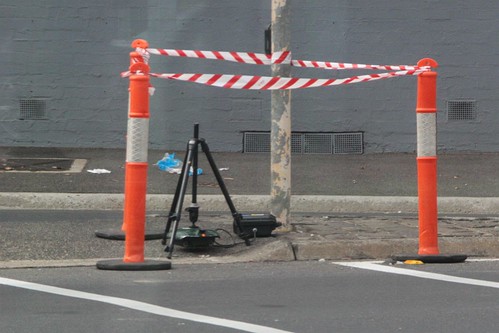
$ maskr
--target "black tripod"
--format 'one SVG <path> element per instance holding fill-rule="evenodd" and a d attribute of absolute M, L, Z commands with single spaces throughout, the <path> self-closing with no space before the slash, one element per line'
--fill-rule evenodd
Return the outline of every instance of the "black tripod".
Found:
<path fill-rule="evenodd" d="M 241 224 L 241 215 L 237 212 L 222 178 L 207 144 L 203 138 L 199 138 L 199 124 L 194 124 L 194 137 L 188 142 L 186 155 L 184 159 L 180 175 L 172 203 L 162 241 L 163 246 L 167 244 L 168 232 L 170 236 L 169 242 L 165 249 L 168 254 L 166 258 L 171 259 L 178 227 L 181 217 L 182 208 L 188 184 L 189 173 L 192 169 L 192 201 L 190 206 L 186 210 L 189 214 L 189 218 L 192 224 L 191 228 L 197 228 L 195 224 L 197 222 L 199 214 L 199 206 L 197 200 L 198 155 L 199 144 L 208 161 L 226 201 L 233 217 L 234 230 L 238 236 L 244 240 L 246 245 L 250 245 L 249 239 L 252 235 L 244 233 Z"/>

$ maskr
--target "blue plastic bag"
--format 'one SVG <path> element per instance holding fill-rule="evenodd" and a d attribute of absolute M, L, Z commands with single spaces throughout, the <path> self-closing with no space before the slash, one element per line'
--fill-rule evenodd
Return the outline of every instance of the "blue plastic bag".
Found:
<path fill-rule="evenodd" d="M 165 171 L 171 172 L 175 170 L 180 170 L 182 166 L 182 162 L 179 160 L 175 158 L 175 153 L 170 154 L 166 153 L 163 158 L 163 159 L 159 160 L 155 165 L 157 165 L 160 170 Z"/>
<path fill-rule="evenodd" d="M 203 174 L 203 170 L 202 169 L 198 167 L 197 171 L 197 175 L 201 175 Z M 189 172 L 189 176 L 192 176 L 193 174 L 193 169 L 194 168 L 190 167 Z"/>
<path fill-rule="evenodd" d="M 157 165 L 160 170 L 170 172 L 168 173 L 173 173 L 180 174 L 182 169 L 182 161 L 179 160 L 175 158 L 175 153 L 170 154 L 166 153 L 163 158 L 154 165 Z M 201 168 L 197 168 L 197 172 L 198 176 L 203 174 L 203 170 Z M 193 176 L 193 171 L 192 167 L 190 167 L 189 172 L 189 176 Z"/>

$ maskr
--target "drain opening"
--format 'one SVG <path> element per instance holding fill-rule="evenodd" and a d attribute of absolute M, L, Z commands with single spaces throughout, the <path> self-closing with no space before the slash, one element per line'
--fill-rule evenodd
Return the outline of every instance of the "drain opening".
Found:
<path fill-rule="evenodd" d="M 70 170 L 73 165 L 74 160 L 72 159 L 41 158 L 18 158 L 16 159 L 2 159 L 0 165 L 0 170 L 7 171 L 42 171 L 51 172 L 66 171 Z"/>

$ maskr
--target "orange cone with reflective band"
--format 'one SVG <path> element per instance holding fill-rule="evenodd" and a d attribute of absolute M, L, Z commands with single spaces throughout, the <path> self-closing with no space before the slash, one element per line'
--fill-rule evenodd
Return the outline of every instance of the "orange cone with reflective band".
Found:
<path fill-rule="evenodd" d="M 418 76 L 417 99 L 417 153 L 419 217 L 419 255 L 432 255 L 439 254 L 438 243 L 438 232 L 437 228 L 438 222 L 437 193 L 437 169 L 436 136 L 436 83 L 437 73 L 432 71 L 422 73 Z M 430 66 L 434 68 L 438 66 L 437 62 L 432 59 L 426 58 L 418 61 L 418 66 Z"/>
<path fill-rule="evenodd" d="M 105 270 L 124 270 L 133 271 L 156 270 L 166 270 L 171 268 L 170 261 L 145 260 L 144 255 L 146 212 L 147 178 L 148 165 L 147 161 L 149 133 L 149 90 L 150 86 L 149 77 L 149 67 L 144 58 L 137 52 L 130 52 L 130 73 L 128 123 L 126 152 L 125 175 L 124 211 L 122 230 L 125 234 L 125 251 L 123 260 L 105 260 L 97 262 L 97 268 Z M 132 48 L 148 48 L 148 43 L 143 40 L 135 40 L 132 44 Z"/>
<path fill-rule="evenodd" d="M 130 52 L 131 64 L 130 69 L 131 73 L 129 91 L 129 105 L 125 175 L 125 195 L 123 224 L 122 228 L 125 233 L 125 249 L 124 262 L 144 262 L 144 254 L 145 220 L 146 209 L 147 177 L 148 165 L 147 161 L 148 145 L 149 110 L 149 66 L 143 62 L 143 58 L 135 52 Z M 141 47 L 147 47 L 147 42 L 139 40 L 134 42 L 131 47 L 137 47 L 139 41 Z"/>
<path fill-rule="evenodd" d="M 435 254 L 439 254 L 438 241 L 438 219 L 437 196 L 437 157 L 418 157 L 417 160 L 418 178 L 419 216 L 419 249 L 418 253 L 421 255 Z"/>
<path fill-rule="evenodd" d="M 125 249 L 124 262 L 144 262 L 145 218 L 146 204 L 145 200 L 146 196 L 147 172 L 148 167 L 147 163 L 139 163 L 127 162 L 125 168 L 125 191 L 124 214 Z"/>

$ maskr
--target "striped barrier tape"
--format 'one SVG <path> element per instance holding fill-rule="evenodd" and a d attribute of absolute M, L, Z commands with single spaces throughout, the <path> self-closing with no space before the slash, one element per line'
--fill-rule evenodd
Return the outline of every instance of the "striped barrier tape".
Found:
<path fill-rule="evenodd" d="M 291 52 L 288 51 L 284 52 L 276 52 L 271 55 L 263 54 L 259 53 L 243 52 L 212 51 L 188 50 L 160 49 L 155 49 L 150 48 L 137 50 L 142 54 L 148 54 L 146 53 L 157 55 L 182 57 L 197 58 L 218 60 L 222 60 L 241 63 L 263 65 L 280 64 L 284 63 L 291 64 Z"/>
<path fill-rule="evenodd" d="M 292 60 L 291 65 L 295 67 L 299 67 L 314 68 L 335 70 L 352 69 L 357 69 L 380 70 L 387 70 L 404 71 L 424 69 L 423 67 L 414 66 L 408 65 L 376 65 L 362 64 L 344 63 L 330 62 L 314 61 L 296 60 Z"/>
<path fill-rule="evenodd" d="M 143 62 L 147 64 L 149 63 L 149 61 L 151 53 L 146 50 L 147 49 L 140 48 L 136 48 L 136 54 L 131 57 L 131 61 L 132 63 Z"/>
<path fill-rule="evenodd" d="M 408 70 L 368 75 L 353 76 L 349 78 L 335 79 L 302 78 L 284 77 L 274 77 L 262 76 L 240 75 L 214 74 L 188 74 L 184 73 L 170 74 L 172 73 L 162 74 L 150 73 L 151 76 L 159 78 L 183 81 L 230 89 L 257 90 L 274 90 L 297 89 L 332 86 L 357 83 L 408 75 L 419 75 L 429 69 L 419 69 L 417 70 Z"/>
<path fill-rule="evenodd" d="M 136 51 L 141 59 L 133 59 L 133 62 L 143 62 L 148 63 L 151 54 L 157 55 L 222 60 L 241 63 L 262 65 L 283 64 L 289 64 L 296 67 L 315 68 L 335 70 L 350 69 L 389 70 L 395 71 L 385 73 L 355 76 L 347 78 L 335 79 L 302 78 L 220 74 L 172 73 L 160 74 L 135 72 L 139 74 L 144 74 L 159 78 L 190 82 L 229 89 L 258 90 L 274 90 L 297 89 L 332 86 L 357 83 L 408 75 L 417 75 L 431 70 L 431 66 L 387 65 L 374 65 L 317 61 L 291 60 L 291 51 L 275 52 L 270 55 L 261 53 L 241 52 L 211 51 L 144 48 L 137 48 Z M 131 71 L 121 73 L 122 78 L 130 76 Z"/>
<path fill-rule="evenodd" d="M 408 65 L 375 65 L 317 61 L 301 60 L 292 60 L 290 51 L 272 53 L 271 55 L 258 53 L 244 52 L 211 51 L 189 50 L 167 49 L 160 49 L 152 48 L 142 49 L 138 48 L 137 51 L 145 56 L 149 54 L 166 56 L 183 57 L 207 59 L 220 60 L 250 64 L 264 65 L 281 64 L 289 64 L 295 67 L 315 68 L 332 70 L 355 69 L 382 70 L 393 70 L 397 71 L 412 70 L 417 70 L 423 67 Z"/>

